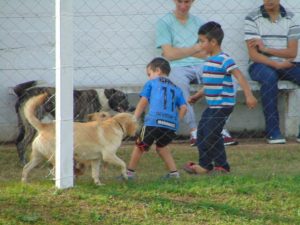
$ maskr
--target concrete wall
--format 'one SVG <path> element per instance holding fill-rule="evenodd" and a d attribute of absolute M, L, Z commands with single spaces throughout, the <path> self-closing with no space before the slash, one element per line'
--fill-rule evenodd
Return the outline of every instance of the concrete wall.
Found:
<path fill-rule="evenodd" d="M 146 81 L 145 66 L 153 57 L 160 55 L 160 52 L 155 49 L 154 32 L 154 25 L 157 19 L 174 8 L 173 0 L 157 0 L 153 1 L 147 0 L 122 0 L 118 1 L 104 0 L 74 0 L 74 12 L 73 16 L 74 26 L 74 85 L 84 87 L 141 85 Z M 54 1 L 41 0 L 43 1 L 28 0 L 24 1 L 12 0 L 8 1 L 0 1 L 0 69 L 1 73 L 0 80 L 0 141 L 9 141 L 14 140 L 17 127 L 14 109 L 15 97 L 9 93 L 9 88 L 21 82 L 35 79 L 42 80 L 51 85 L 55 84 L 55 75 L 54 71 L 55 63 L 54 55 L 55 33 Z M 243 18 L 250 10 L 262 4 L 261 0 L 242 1 L 236 0 L 195 0 L 192 12 L 207 21 L 214 20 L 222 24 L 225 31 L 224 50 L 233 56 L 244 72 L 246 71 L 248 57 L 243 39 Z M 236 110 L 232 117 L 233 122 L 229 125 L 234 130 L 244 129 L 244 125 L 239 125 L 243 114 Z M 251 116 L 256 116 L 250 121 L 253 129 L 262 129 L 261 110 L 257 109 Z M 299 15 L 300 11 L 299 0 L 281 0 L 283 4 L 292 9 Z"/>

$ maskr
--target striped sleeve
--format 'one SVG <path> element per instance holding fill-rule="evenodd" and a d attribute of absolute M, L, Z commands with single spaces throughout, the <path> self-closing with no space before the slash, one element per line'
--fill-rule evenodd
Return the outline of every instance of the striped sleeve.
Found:
<path fill-rule="evenodd" d="M 259 31 L 257 25 L 255 21 L 255 16 L 254 18 L 253 13 L 250 13 L 250 14 L 246 16 L 244 22 L 245 22 L 244 27 L 244 40 L 248 40 L 256 38 L 256 39 L 260 39 L 261 37 L 259 33 Z"/>
<path fill-rule="evenodd" d="M 229 73 L 233 70 L 237 68 L 238 68 L 238 67 L 235 62 L 231 57 L 226 57 L 223 63 L 223 67 L 224 67 L 227 73 Z"/>
<path fill-rule="evenodd" d="M 299 16 L 293 16 L 291 19 L 291 21 L 288 34 L 288 40 L 289 40 L 298 39 L 296 40 L 300 39 L 300 23 L 299 25 L 300 20 Z"/>

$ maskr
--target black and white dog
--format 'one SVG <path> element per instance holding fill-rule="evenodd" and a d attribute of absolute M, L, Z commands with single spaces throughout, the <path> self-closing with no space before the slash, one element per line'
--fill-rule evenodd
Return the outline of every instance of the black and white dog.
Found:
<path fill-rule="evenodd" d="M 37 81 L 30 81 L 28 82 L 22 83 L 14 87 L 13 89 L 18 98 L 15 107 L 18 118 L 18 127 L 19 129 L 17 138 L 15 142 L 17 149 L 19 158 L 22 164 L 26 164 L 25 152 L 27 147 L 33 139 L 36 133 L 35 129 L 29 124 L 24 115 L 23 108 L 28 99 L 36 95 L 43 93 L 48 93 L 49 98 L 36 112 L 38 118 L 43 119 L 47 115 L 51 115 L 54 119 L 55 115 L 55 87 L 39 87 Z M 84 122 L 87 121 L 87 115 L 91 113 L 102 111 L 115 111 L 117 112 L 134 111 L 134 107 L 130 106 L 127 95 L 121 91 L 112 88 L 110 89 L 98 89 L 78 90 L 74 90 L 74 121 Z"/>

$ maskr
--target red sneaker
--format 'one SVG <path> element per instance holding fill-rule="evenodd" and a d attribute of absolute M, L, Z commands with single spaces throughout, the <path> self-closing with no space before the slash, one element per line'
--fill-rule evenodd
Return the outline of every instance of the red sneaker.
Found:
<path fill-rule="evenodd" d="M 237 145 L 238 145 L 238 141 L 235 139 L 231 137 L 225 136 L 223 136 L 224 144 L 224 146 Z"/>

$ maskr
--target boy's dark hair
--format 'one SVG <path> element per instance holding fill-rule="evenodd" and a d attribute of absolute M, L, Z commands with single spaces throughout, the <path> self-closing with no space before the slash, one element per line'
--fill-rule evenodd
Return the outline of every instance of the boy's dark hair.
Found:
<path fill-rule="evenodd" d="M 206 23 L 199 28 L 198 35 L 205 35 L 208 39 L 210 41 L 213 39 L 215 39 L 220 46 L 224 37 L 224 33 L 221 27 L 221 25 L 213 21 L 210 22 Z"/>
<path fill-rule="evenodd" d="M 155 70 L 158 68 L 160 69 L 163 74 L 169 75 L 169 74 L 171 70 L 169 62 L 165 59 L 161 57 L 157 57 L 153 59 L 147 66 L 147 68 L 149 68 L 154 71 Z"/>

